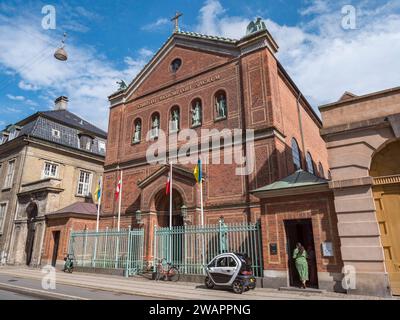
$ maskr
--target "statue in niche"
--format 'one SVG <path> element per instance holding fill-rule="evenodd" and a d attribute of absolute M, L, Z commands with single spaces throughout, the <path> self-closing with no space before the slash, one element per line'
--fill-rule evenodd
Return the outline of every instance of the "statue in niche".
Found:
<path fill-rule="evenodd" d="M 134 139 L 133 141 L 135 142 L 139 142 L 141 138 L 141 125 L 140 121 L 138 121 L 135 126 Z"/>
<path fill-rule="evenodd" d="M 152 127 L 152 137 L 158 137 L 159 125 L 159 118 L 160 117 L 156 116 L 153 118 Z"/>
<path fill-rule="evenodd" d="M 195 105 L 192 110 L 192 126 L 196 126 L 201 125 L 201 105 L 200 101 L 196 101 Z"/>
<path fill-rule="evenodd" d="M 216 104 L 217 118 L 224 118 L 226 117 L 227 105 L 226 98 L 224 94 L 222 93 L 217 97 L 216 102 Z"/>
<path fill-rule="evenodd" d="M 180 118 L 179 114 L 179 110 L 175 109 L 174 109 L 171 114 L 171 131 L 178 131 L 179 129 L 179 122 Z"/>

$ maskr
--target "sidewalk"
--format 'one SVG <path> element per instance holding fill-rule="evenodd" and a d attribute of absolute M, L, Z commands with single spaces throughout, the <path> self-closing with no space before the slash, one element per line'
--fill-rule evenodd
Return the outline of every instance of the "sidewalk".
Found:
<path fill-rule="evenodd" d="M 257 288 L 239 295 L 227 290 L 216 289 L 212 290 L 207 289 L 202 285 L 197 283 L 179 282 L 175 283 L 160 281 L 149 280 L 139 276 L 128 278 L 98 274 L 80 273 L 76 272 L 72 274 L 57 271 L 57 283 L 99 290 L 159 298 L 162 299 L 187 300 L 380 300 L 380 298 L 364 296 L 347 295 L 343 294 L 327 292 L 322 293 L 306 292 L 294 292 L 280 291 L 275 289 Z M 6 266 L 0 268 L 0 274 L 4 274 L 22 278 L 33 279 L 41 281 L 43 275 L 40 269 L 34 269 L 23 267 L 12 267 Z"/>

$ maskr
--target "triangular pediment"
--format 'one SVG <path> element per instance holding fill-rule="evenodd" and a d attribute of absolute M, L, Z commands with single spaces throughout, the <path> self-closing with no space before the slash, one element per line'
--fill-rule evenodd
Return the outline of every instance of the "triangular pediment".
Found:
<path fill-rule="evenodd" d="M 175 83 L 210 69 L 221 65 L 240 55 L 240 51 L 236 44 L 236 40 L 214 37 L 203 38 L 183 33 L 175 33 L 169 39 L 155 55 L 132 82 L 124 92 L 127 100 L 141 96 Z M 176 59 L 180 59 L 182 63 L 179 69 L 175 73 L 171 69 L 171 63 Z"/>

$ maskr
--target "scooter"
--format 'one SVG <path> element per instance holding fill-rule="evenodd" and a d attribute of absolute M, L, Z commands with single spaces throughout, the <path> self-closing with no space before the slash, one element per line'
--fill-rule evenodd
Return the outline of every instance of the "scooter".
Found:
<path fill-rule="evenodd" d="M 64 267 L 63 271 L 66 272 L 72 273 L 74 268 L 74 256 L 71 254 L 66 254 L 68 255 L 64 258 L 65 264 L 64 262 Z"/>
<path fill-rule="evenodd" d="M 246 254 L 234 253 L 224 253 L 215 257 L 205 268 L 207 275 L 205 279 L 205 284 L 208 289 L 211 289 L 218 286 L 221 287 L 231 288 L 235 294 L 241 294 L 245 291 L 256 289 L 256 279 L 253 275 L 250 260 Z"/>

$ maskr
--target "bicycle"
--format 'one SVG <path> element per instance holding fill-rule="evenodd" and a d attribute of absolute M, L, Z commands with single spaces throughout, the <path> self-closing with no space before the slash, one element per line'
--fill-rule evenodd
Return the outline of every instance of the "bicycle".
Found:
<path fill-rule="evenodd" d="M 159 259 L 156 268 L 156 275 L 155 279 L 156 281 L 161 280 L 166 280 L 175 282 L 179 281 L 180 277 L 180 273 L 178 267 L 177 267 L 166 261 L 166 259 Z"/>

